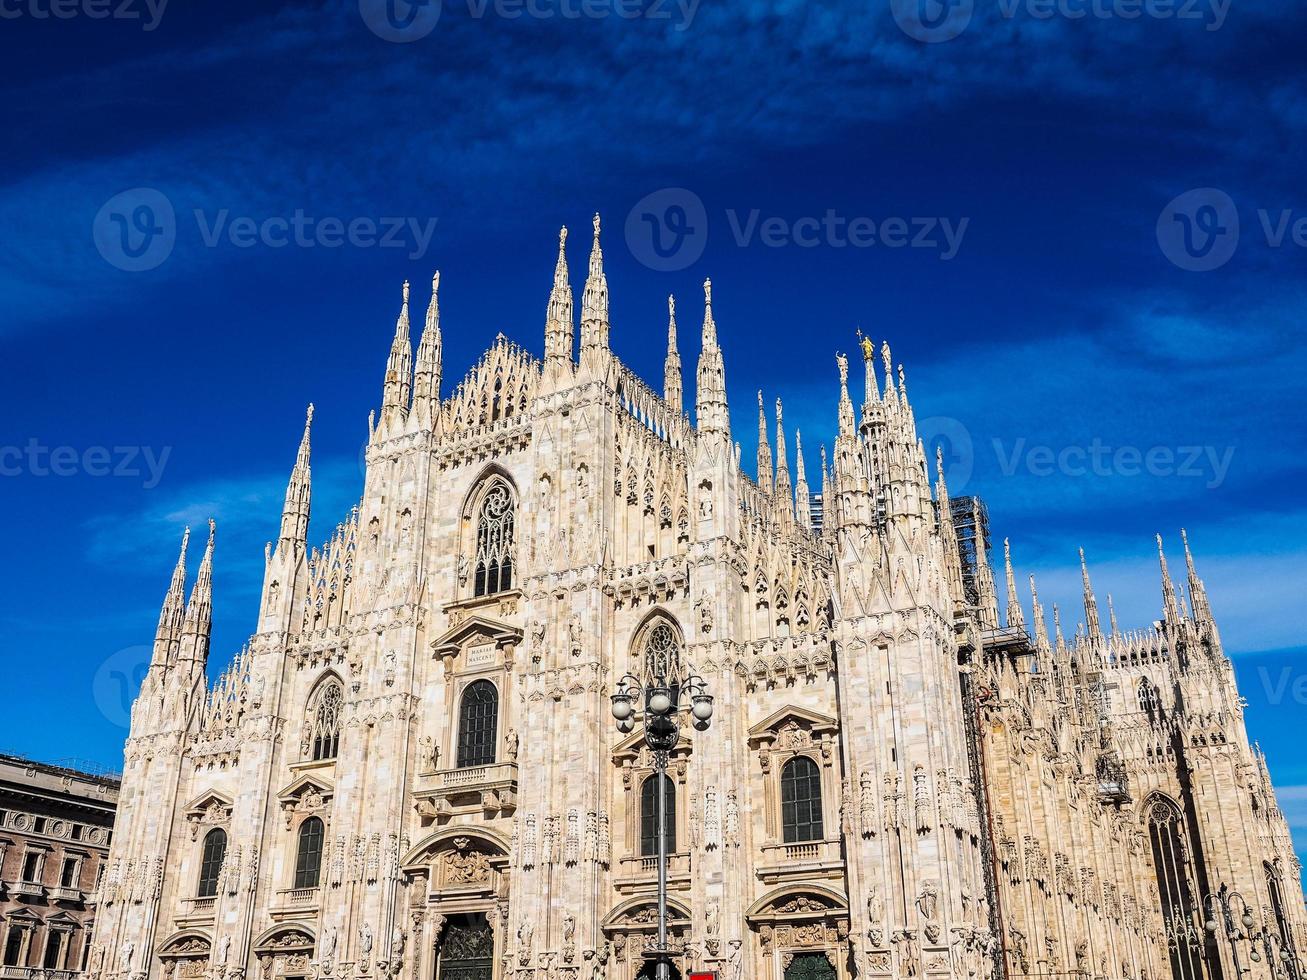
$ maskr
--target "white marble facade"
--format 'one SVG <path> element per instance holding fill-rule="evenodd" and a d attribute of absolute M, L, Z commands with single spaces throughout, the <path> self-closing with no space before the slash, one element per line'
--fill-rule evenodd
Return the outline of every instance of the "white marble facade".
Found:
<path fill-rule="evenodd" d="M 838 436 L 817 488 L 808 486 L 799 434 L 761 417 L 757 478 L 744 475 L 733 439 L 709 283 L 705 288 L 693 423 L 685 408 L 673 308 L 661 396 L 626 369 L 609 348 L 608 295 L 596 218 L 577 345 L 563 234 L 547 310 L 543 361 L 501 336 L 454 390 L 444 394 L 437 277 L 415 355 L 411 346 L 407 285 L 368 446 L 362 498 L 322 547 L 309 549 L 310 427 L 306 422 L 276 542 L 269 545 L 257 631 L 215 686 L 206 682 L 214 528 L 187 603 L 185 543 L 163 607 L 152 664 L 133 712 L 117 826 L 89 970 L 105 980 L 332 978 L 634 980 L 655 930 L 651 758 L 639 735 L 619 735 L 607 700 L 618 676 L 643 672 L 652 647 L 705 677 L 717 702 L 712 729 L 687 733 L 672 754 L 671 928 L 678 971 L 715 970 L 727 980 L 1057 974 L 1153 980 L 1239 979 L 1224 945 L 1185 951 L 1183 922 L 1198 923 L 1203 892 L 1236 886 L 1282 944 L 1306 939 L 1298 866 L 1262 760 L 1248 744 L 1231 672 L 1192 564 L 1183 609 L 1167 576 L 1162 625 L 1134 635 L 1101 625 L 1086 572 L 1086 627 L 1071 641 L 1048 638 L 1040 607 L 1028 631 L 1008 572 L 1009 612 L 1003 625 L 987 559 L 963 560 L 942 477 L 932 487 L 901 370 L 864 340 L 865 400 L 855 413 L 844 356 L 838 357 Z"/>

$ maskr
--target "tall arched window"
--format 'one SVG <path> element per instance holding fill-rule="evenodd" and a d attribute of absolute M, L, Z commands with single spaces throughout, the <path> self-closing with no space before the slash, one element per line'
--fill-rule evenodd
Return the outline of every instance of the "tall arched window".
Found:
<path fill-rule="evenodd" d="M 1148 822 L 1158 888 L 1174 980 L 1201 980 L 1203 975 L 1200 957 L 1201 945 L 1191 939 L 1191 928 L 1201 930 L 1202 910 L 1196 909 L 1187 861 L 1182 818 L 1179 809 L 1169 800 L 1155 799 L 1148 809 Z"/>
<path fill-rule="evenodd" d="M 315 888 L 319 885 L 324 839 L 324 823 L 319 817 L 311 817 L 301 824 L 298 834 L 295 881 L 294 888 Z"/>
<path fill-rule="evenodd" d="M 515 524 L 513 496 L 508 486 L 501 480 L 495 480 L 482 498 L 477 513 L 476 548 L 474 563 L 474 596 L 490 595 L 511 589 L 513 585 Z"/>
<path fill-rule="evenodd" d="M 339 683 L 333 680 L 320 688 L 311 706 L 310 714 L 312 757 L 313 761 L 334 759 L 338 754 L 341 717 L 344 700 L 343 689 Z"/>
<path fill-rule="evenodd" d="M 1263 863 L 1267 887 L 1279 937 L 1281 949 L 1291 949 L 1292 939 L 1286 915 L 1279 873 L 1271 863 Z M 1291 980 L 1298 980 L 1297 963 L 1289 959 L 1285 964 L 1288 968 Z"/>
<path fill-rule="evenodd" d="M 1159 708 L 1156 690 L 1148 678 L 1144 677 L 1140 680 L 1137 691 L 1137 697 L 1140 710 L 1151 715 L 1155 714 Z"/>
<path fill-rule="evenodd" d="M 681 650 L 680 636 L 676 630 L 669 622 L 659 621 L 652 626 L 646 635 L 644 643 L 644 670 L 647 681 L 677 679 L 680 674 Z"/>
<path fill-rule="evenodd" d="M 781 773 L 781 791 L 783 838 L 785 843 L 819 840 L 824 838 L 820 773 L 817 765 L 807 756 L 796 756 L 785 764 Z"/>
<path fill-rule="evenodd" d="M 197 893 L 198 897 L 204 898 L 216 896 L 218 890 L 219 880 L 227 845 L 227 834 L 222 828 L 214 828 L 208 832 L 203 841 L 201 867 Z"/>
<path fill-rule="evenodd" d="M 497 689 L 489 680 L 478 680 L 467 687 L 463 693 L 460 706 L 458 747 L 456 767 L 463 768 L 495 763 L 496 753 L 498 700 Z"/>
<path fill-rule="evenodd" d="M 641 856 L 652 856 L 658 854 L 658 809 L 657 788 L 659 776 L 653 775 L 646 779 L 641 788 L 641 827 L 640 850 Z M 675 804 L 676 796 L 674 782 L 664 774 L 662 780 L 665 803 L 665 818 L 664 833 L 667 854 L 674 853 L 676 849 L 676 819 Z"/>

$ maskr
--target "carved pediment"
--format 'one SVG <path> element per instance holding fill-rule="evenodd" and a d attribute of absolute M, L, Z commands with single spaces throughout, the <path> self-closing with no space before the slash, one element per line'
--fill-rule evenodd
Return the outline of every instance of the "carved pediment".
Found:
<path fill-rule="evenodd" d="M 838 729 L 838 724 L 832 717 L 797 706 L 786 706 L 776 711 L 750 729 L 748 736 L 750 744 L 775 743 L 780 747 L 792 748 L 801 745 L 812 745 L 821 742 L 824 736 L 833 735 Z"/>
<path fill-rule="evenodd" d="M 615 762 L 622 763 L 631 762 L 638 766 L 649 756 L 650 751 L 645 741 L 643 725 L 640 729 L 625 737 L 613 750 L 613 758 Z M 683 726 L 676 745 L 671 751 L 672 756 L 688 754 L 692 751 L 692 743 L 687 736 Z"/>
<path fill-rule="evenodd" d="M 451 627 L 448 631 L 431 643 L 431 648 L 437 656 L 449 656 L 456 655 L 469 646 L 487 642 L 492 643 L 497 647 L 508 645 L 515 645 L 521 642 L 523 634 L 522 629 L 503 623 L 494 621 L 481 616 L 473 615 Z"/>
<path fill-rule="evenodd" d="M 192 840 L 197 839 L 201 826 L 225 826 L 230 823 L 233 807 L 233 800 L 226 795 L 213 790 L 207 790 L 185 806 L 184 813 L 191 827 Z"/>
<path fill-rule="evenodd" d="M 254 944 L 255 954 L 288 954 L 313 951 L 316 942 L 312 930 L 306 925 L 298 923 L 278 925 L 264 932 Z"/>
<path fill-rule="evenodd" d="M 279 793 L 277 798 L 285 815 L 287 828 L 291 828 L 297 815 L 305 816 L 319 814 L 328 807 L 334 795 L 334 785 L 314 771 L 300 776 Z"/>
<path fill-rule="evenodd" d="M 160 957 L 172 959 L 182 958 L 187 959 L 208 959 L 212 948 L 212 940 L 206 935 L 194 929 L 172 935 L 160 945 L 158 953 Z"/>
<path fill-rule="evenodd" d="M 770 923 L 817 918 L 848 919 L 848 906 L 846 898 L 835 891 L 822 887 L 809 886 L 802 888 L 788 888 L 772 892 L 756 902 L 746 911 L 746 918 L 752 923 Z"/>

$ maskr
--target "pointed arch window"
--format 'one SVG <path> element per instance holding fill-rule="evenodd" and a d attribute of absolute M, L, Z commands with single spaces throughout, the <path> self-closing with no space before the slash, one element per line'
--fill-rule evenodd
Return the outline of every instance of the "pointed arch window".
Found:
<path fill-rule="evenodd" d="M 456 766 L 462 768 L 494 764 L 496 754 L 498 701 L 498 694 L 494 684 L 487 680 L 478 680 L 469 685 L 463 693 L 460 704 L 458 748 Z"/>
<path fill-rule="evenodd" d="M 319 885 L 324 839 L 324 824 L 320 817 L 311 817 L 302 823 L 298 832 L 295 878 L 294 888 L 315 888 Z"/>
<path fill-rule="evenodd" d="M 674 680 L 680 677 L 681 663 L 681 641 L 677 631 L 669 622 L 661 621 L 654 624 L 647 634 L 644 643 L 644 669 L 647 680 Z"/>
<path fill-rule="evenodd" d="M 484 495 L 477 510 L 476 549 L 474 563 L 474 596 L 479 597 L 506 591 L 513 587 L 515 538 L 515 510 L 513 496 L 508 486 L 501 480 L 495 480 Z"/>
<path fill-rule="evenodd" d="M 1196 907 L 1190 876 L 1181 813 L 1173 802 L 1163 799 L 1155 799 L 1148 809 L 1148 825 L 1160 902 L 1174 980 L 1199 980 L 1203 977 L 1200 942 L 1193 939 L 1193 930 L 1202 928 L 1194 917 L 1202 914 Z"/>
<path fill-rule="evenodd" d="M 658 780 L 662 781 L 665 809 L 664 837 L 666 841 L 666 851 L 670 854 L 676 851 L 676 794 L 674 782 L 668 777 L 655 774 L 645 780 L 641 788 L 641 824 L 640 855 L 644 857 L 658 855 Z"/>
<path fill-rule="evenodd" d="M 1271 863 L 1264 863 L 1265 879 L 1280 942 L 1280 949 L 1293 951 L 1293 942 L 1287 917 L 1280 876 L 1276 868 Z M 1286 959 L 1285 964 L 1292 980 L 1298 980 L 1298 965 L 1295 957 Z"/>
<path fill-rule="evenodd" d="M 1138 706 L 1140 710 L 1150 715 L 1156 714 L 1159 708 L 1157 692 L 1149 679 L 1145 677 L 1140 680 L 1137 691 Z"/>
<path fill-rule="evenodd" d="M 783 839 L 787 843 L 822 840 L 824 835 L 820 770 L 814 761 L 805 756 L 796 756 L 785 763 L 781 773 L 781 792 Z"/>
<path fill-rule="evenodd" d="M 197 896 L 201 898 L 213 897 L 217 895 L 220 875 L 225 858 L 228 838 L 226 832 L 220 828 L 214 828 L 208 832 L 203 841 L 201 865 Z"/>
<path fill-rule="evenodd" d="M 333 680 L 321 687 L 313 700 L 310 710 L 310 732 L 312 759 L 316 761 L 335 759 L 338 754 L 341 718 L 344 701 L 343 689 L 339 683 Z"/>

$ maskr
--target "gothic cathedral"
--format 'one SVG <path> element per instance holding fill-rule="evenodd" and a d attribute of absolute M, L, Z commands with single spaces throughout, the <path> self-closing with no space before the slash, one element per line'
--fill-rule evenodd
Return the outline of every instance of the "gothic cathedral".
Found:
<path fill-rule="evenodd" d="M 633 980 L 651 975 L 662 795 L 673 976 L 713 970 L 724 980 L 1076 977 L 1108 980 L 1304 980 L 1296 946 L 1307 943 L 1300 869 L 1261 754 L 1246 738 L 1242 702 L 1190 552 L 1178 587 L 1161 555 L 1160 619 L 1138 633 L 1104 622 L 1086 569 L 1083 622 L 1067 640 L 1055 608 L 1052 640 L 1037 595 L 1027 621 L 1008 556 L 996 577 L 981 501 L 949 498 L 941 465 L 924 457 L 900 365 L 862 341 L 865 395 L 855 411 L 844 356 L 838 360 L 838 435 L 813 491 L 794 431 L 794 476 L 779 402 L 772 430 L 760 403 L 757 477 L 744 474 L 732 432 L 709 283 L 705 284 L 693 423 L 685 408 L 673 305 L 661 396 L 610 351 L 609 299 L 596 217 L 575 355 L 573 298 L 561 234 L 540 359 L 502 337 L 446 396 L 436 278 L 417 353 L 411 349 L 407 284 L 368 445 L 362 498 L 322 547 L 309 549 L 311 407 L 287 490 L 278 539 L 268 547 L 257 631 L 214 685 L 208 682 L 213 524 L 188 601 L 184 537 L 127 739 L 120 809 L 89 968 L 92 980 Z M 700 674 L 716 703 L 708 731 L 683 730 L 659 783 L 642 731 L 618 732 L 609 702 L 618 678 L 670 668 Z"/>

